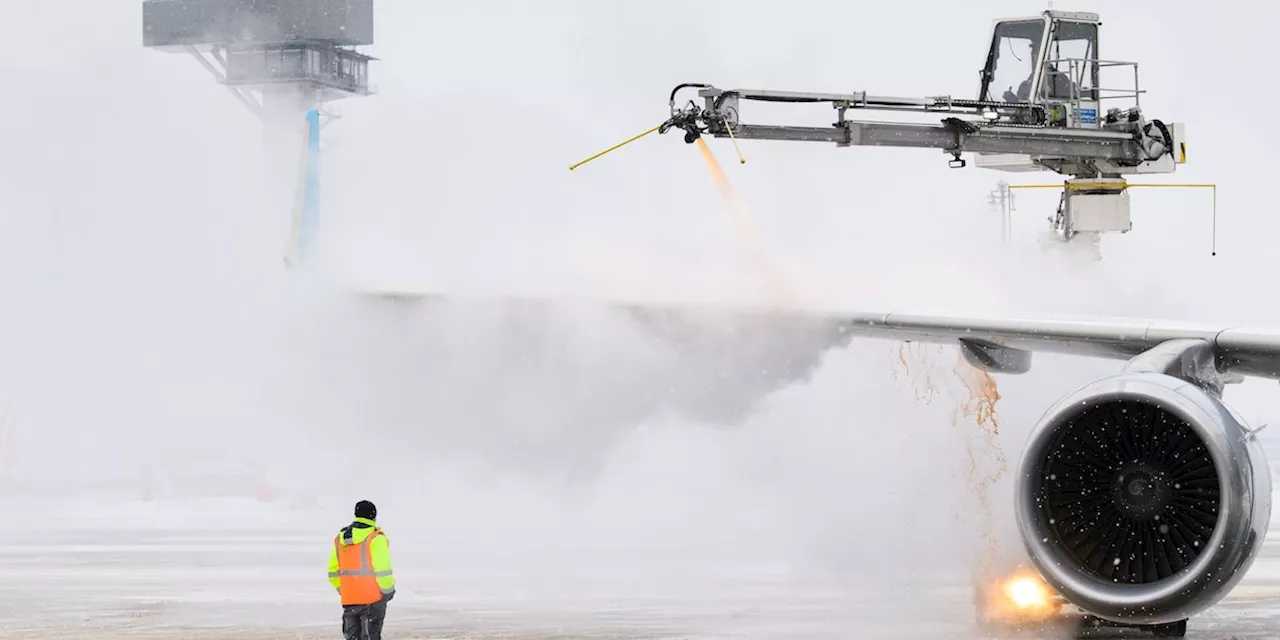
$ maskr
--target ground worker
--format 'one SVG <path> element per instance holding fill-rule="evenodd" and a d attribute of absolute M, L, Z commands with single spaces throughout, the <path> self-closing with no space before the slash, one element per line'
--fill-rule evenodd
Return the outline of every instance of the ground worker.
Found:
<path fill-rule="evenodd" d="M 339 531 L 334 539 L 328 569 L 329 582 L 339 593 L 343 610 L 342 626 L 345 640 L 380 640 L 387 606 L 395 594 L 395 580 L 392 572 L 388 540 L 385 534 L 376 524 L 376 506 L 371 502 L 363 500 L 355 505 L 353 522 Z"/>

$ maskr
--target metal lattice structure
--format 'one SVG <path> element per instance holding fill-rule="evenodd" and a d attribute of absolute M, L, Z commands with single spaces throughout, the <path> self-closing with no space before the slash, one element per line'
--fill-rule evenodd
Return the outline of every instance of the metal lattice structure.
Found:
<path fill-rule="evenodd" d="M 346 98 L 367 96 L 377 91 L 369 80 L 369 62 L 377 59 L 358 51 L 359 47 L 373 44 L 373 0 L 144 0 L 143 5 L 143 46 L 156 50 L 192 56 L 263 123 L 264 143 L 267 149 L 267 171 L 283 182 L 297 182 L 288 262 L 293 265 L 300 261 L 318 224 L 319 136 L 322 116 L 333 118 L 338 116 L 324 107 L 327 103 Z M 301 155 L 304 168 L 298 173 L 293 168 Z"/>

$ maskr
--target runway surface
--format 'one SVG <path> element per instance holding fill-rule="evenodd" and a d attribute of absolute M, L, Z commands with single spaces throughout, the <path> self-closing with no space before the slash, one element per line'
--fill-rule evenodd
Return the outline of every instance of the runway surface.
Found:
<path fill-rule="evenodd" d="M 862 576 L 818 577 L 729 562 L 695 571 L 650 570 L 617 550 L 549 547 L 542 564 L 553 567 L 558 553 L 577 557 L 576 569 L 559 574 L 522 565 L 482 540 L 424 540 L 399 531 L 393 541 L 398 577 L 403 585 L 390 610 L 385 638 L 913 638 L 1063 637 L 1053 633 L 984 634 L 974 626 L 969 586 L 962 576 L 879 581 Z M 72 519 L 61 517 L 24 521 L 9 511 L 11 526 L 0 548 L 0 638 L 194 638 L 338 638 L 338 604 L 322 573 L 333 526 L 258 518 L 246 510 L 243 521 L 216 516 L 219 526 L 130 528 L 133 517 Z M 1280 540 L 1273 534 L 1247 578 L 1225 601 L 1190 622 L 1188 639 L 1275 638 L 1280 620 Z"/>

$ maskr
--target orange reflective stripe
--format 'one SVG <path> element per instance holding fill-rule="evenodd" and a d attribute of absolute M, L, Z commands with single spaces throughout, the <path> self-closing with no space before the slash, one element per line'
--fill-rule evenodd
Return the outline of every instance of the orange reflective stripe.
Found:
<path fill-rule="evenodd" d="M 352 544 L 353 537 L 344 538 L 341 534 L 335 536 L 334 543 L 338 559 L 339 569 L 336 576 L 340 579 L 339 591 L 343 605 L 371 604 L 382 599 L 382 593 L 373 570 L 370 544 L 371 540 L 382 532 L 377 528 L 358 545 Z"/>

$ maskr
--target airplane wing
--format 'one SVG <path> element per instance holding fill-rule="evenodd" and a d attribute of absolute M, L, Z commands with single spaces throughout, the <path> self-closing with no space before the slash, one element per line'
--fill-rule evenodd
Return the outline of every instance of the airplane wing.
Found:
<path fill-rule="evenodd" d="M 975 358 L 992 357 L 989 369 L 1011 373 L 1025 372 L 1029 367 L 1029 353 L 1042 352 L 1121 359 L 1128 359 L 1173 340 L 1200 340 L 1210 344 L 1217 358 L 1220 369 L 1244 375 L 1280 378 L 1280 331 L 1273 329 L 1252 329 L 1247 327 L 1198 325 L 1172 322 L 1094 318 L 1073 320 L 1025 317 L 1004 318 L 927 315 L 895 312 L 891 313 L 854 313 L 843 317 L 852 334 L 911 341 L 960 344 Z"/>
<path fill-rule="evenodd" d="M 1198 340 L 1209 344 L 1222 373 L 1280 379 L 1280 329 L 1201 325 L 1174 322 L 1101 318 L 1062 319 L 1035 317 L 991 317 L 936 315 L 901 312 L 811 311 L 648 302 L 604 302 L 612 311 L 627 314 L 653 331 L 682 342 L 695 342 L 694 333 L 705 339 L 711 332 L 721 337 L 722 349 L 725 336 L 732 336 L 737 343 L 783 341 L 805 336 L 818 336 L 827 347 L 860 337 L 958 346 L 969 363 L 996 373 L 1024 373 L 1030 370 L 1031 353 L 1040 352 L 1127 360 L 1172 340 Z M 451 302 L 455 296 L 384 291 L 373 294 L 383 299 Z M 548 299 L 501 298 L 500 304 L 531 308 L 564 303 Z"/>

